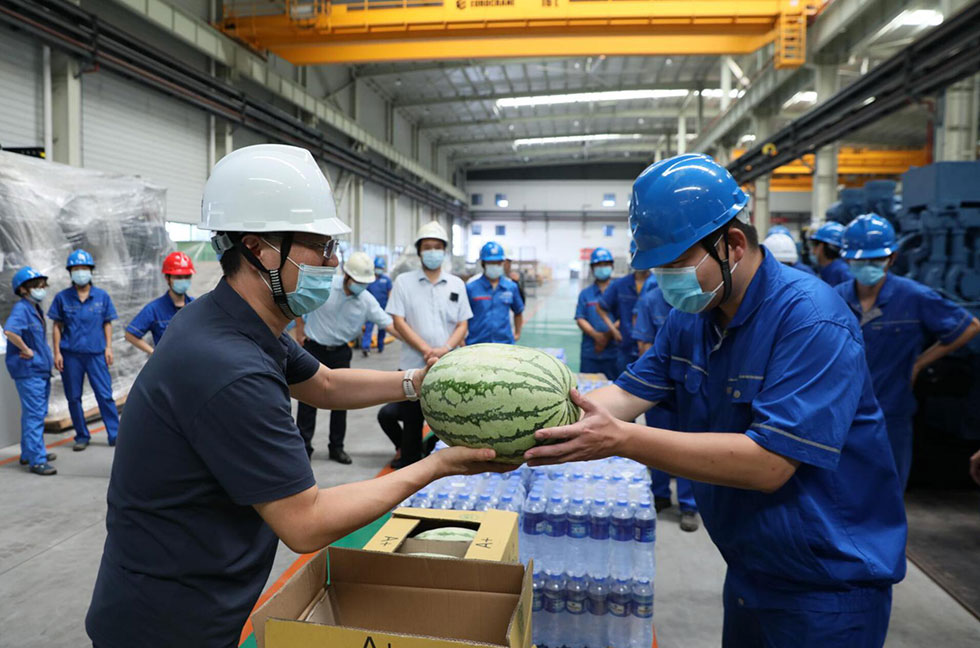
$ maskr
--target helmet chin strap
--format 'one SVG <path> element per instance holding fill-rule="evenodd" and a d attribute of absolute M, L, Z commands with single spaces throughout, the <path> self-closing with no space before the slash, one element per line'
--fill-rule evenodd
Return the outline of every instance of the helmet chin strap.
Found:
<path fill-rule="evenodd" d="M 261 272 L 269 276 L 268 285 L 272 293 L 273 299 L 282 312 L 288 319 L 292 320 L 298 317 L 289 307 L 286 292 L 283 285 L 281 271 L 285 264 L 293 242 L 293 235 L 290 231 L 284 235 L 280 250 L 280 263 L 278 268 L 267 269 L 261 262 L 242 242 L 242 237 L 238 237 L 235 243 L 244 258 Z"/>
<path fill-rule="evenodd" d="M 727 239 L 727 234 L 732 223 L 728 223 L 722 229 L 719 237 L 713 244 L 703 241 L 702 244 L 708 255 L 717 262 L 721 270 L 723 283 L 723 290 L 721 299 L 717 306 L 725 304 L 730 298 L 732 294 L 732 276 L 729 261 L 729 257 Z M 719 241 L 723 242 L 722 248 L 725 252 L 724 259 L 720 256 L 717 249 L 717 245 Z"/>

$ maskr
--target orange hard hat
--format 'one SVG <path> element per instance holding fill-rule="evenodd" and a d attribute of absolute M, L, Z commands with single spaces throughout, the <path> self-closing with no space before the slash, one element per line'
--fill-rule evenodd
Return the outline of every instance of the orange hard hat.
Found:
<path fill-rule="evenodd" d="M 163 262 L 162 273 L 166 275 L 191 275 L 196 273 L 193 263 L 190 258 L 183 252 L 177 251 L 169 254 Z"/>

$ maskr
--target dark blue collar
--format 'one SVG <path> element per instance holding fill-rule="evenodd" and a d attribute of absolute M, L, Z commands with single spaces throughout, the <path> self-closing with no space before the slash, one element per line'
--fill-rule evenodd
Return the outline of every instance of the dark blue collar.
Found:
<path fill-rule="evenodd" d="M 780 264 L 764 247 L 759 247 L 763 254 L 763 260 L 752 279 L 734 318 L 728 325 L 728 329 L 742 325 L 751 317 L 768 295 L 772 294 L 772 290 L 775 279 L 780 276 L 781 269 Z"/>
<path fill-rule="evenodd" d="M 874 306 L 881 307 L 887 304 L 891 298 L 895 293 L 896 287 L 896 283 L 889 272 L 885 277 L 884 282 L 877 296 Z M 863 311 L 856 288 L 857 281 L 853 279 L 847 282 L 844 297 L 849 306 L 857 313 L 861 315 Z"/>
<path fill-rule="evenodd" d="M 283 365 L 286 359 L 286 350 L 284 342 L 281 338 L 277 339 L 266 324 L 253 309 L 228 283 L 223 277 L 220 282 L 210 294 L 217 305 L 226 312 L 234 328 L 253 340 L 271 357 L 279 364 Z"/>

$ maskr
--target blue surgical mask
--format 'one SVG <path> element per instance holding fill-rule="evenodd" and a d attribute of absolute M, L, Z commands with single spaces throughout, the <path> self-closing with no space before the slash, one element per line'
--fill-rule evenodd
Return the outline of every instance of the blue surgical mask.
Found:
<path fill-rule="evenodd" d="M 380 276 L 384 274 L 384 270 L 380 268 L 375 268 L 374 271 L 375 276 L 381 277 Z"/>
<path fill-rule="evenodd" d="M 488 264 L 484 266 L 484 275 L 490 280 L 497 280 L 502 276 L 503 272 L 503 268 L 502 264 Z"/>
<path fill-rule="evenodd" d="M 368 287 L 367 284 L 360 283 L 356 282 L 351 282 L 349 285 L 349 289 L 354 296 L 358 296 Z"/>
<path fill-rule="evenodd" d="M 174 279 L 172 282 L 172 289 L 176 294 L 183 295 L 188 291 L 191 285 L 191 279 Z"/>
<path fill-rule="evenodd" d="M 874 286 L 885 277 L 886 273 L 885 268 L 887 261 L 854 261 L 849 263 L 850 270 L 857 281 L 862 284 L 868 286 Z"/>
<path fill-rule="evenodd" d="M 325 303 L 330 296 L 333 280 L 336 273 L 336 267 L 326 266 L 312 266 L 304 264 L 298 264 L 287 256 L 287 260 L 299 269 L 295 290 L 286 294 L 288 308 L 297 316 L 303 316 L 317 309 Z M 265 243 L 278 252 L 281 251 L 263 239 Z"/>
<path fill-rule="evenodd" d="M 814 266 L 820 265 L 819 264 L 819 262 L 814 252 L 810 251 L 807 256 L 810 264 Z"/>
<path fill-rule="evenodd" d="M 445 250 L 426 250 L 422 252 L 422 262 L 425 267 L 430 270 L 438 269 L 442 266 L 445 255 Z"/>
<path fill-rule="evenodd" d="M 84 286 L 90 283 L 92 278 L 92 274 L 90 270 L 78 269 L 80 270 L 72 270 L 70 273 L 71 279 L 74 284 L 80 286 Z"/>
<path fill-rule="evenodd" d="M 612 267 L 606 266 L 595 267 L 593 272 L 596 279 L 600 281 L 604 281 L 610 278 L 612 274 Z"/>
<path fill-rule="evenodd" d="M 697 277 L 697 270 L 710 255 L 706 254 L 695 266 L 676 268 L 655 268 L 653 271 L 665 299 L 670 305 L 678 310 L 689 313 L 700 313 L 708 306 L 724 283 L 719 284 L 715 289 L 709 292 L 703 291 Z M 732 274 L 737 267 L 737 263 L 731 269 Z"/>
<path fill-rule="evenodd" d="M 47 293 L 44 288 L 31 288 L 30 291 L 30 298 L 36 302 L 40 303 L 45 298 Z"/>

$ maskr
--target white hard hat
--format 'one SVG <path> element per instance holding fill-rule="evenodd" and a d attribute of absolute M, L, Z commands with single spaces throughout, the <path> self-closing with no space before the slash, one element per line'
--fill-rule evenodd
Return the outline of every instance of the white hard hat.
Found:
<path fill-rule="evenodd" d="M 774 256 L 780 262 L 793 264 L 797 262 L 799 258 L 797 249 L 795 243 L 791 237 L 782 233 L 777 233 L 769 235 L 764 241 L 763 244 Z"/>
<path fill-rule="evenodd" d="M 274 144 L 247 146 L 223 157 L 215 166 L 205 186 L 202 203 L 201 229 L 228 232 L 301 232 L 334 237 L 350 233 L 350 228 L 338 218 L 331 187 L 310 152 L 300 147 Z"/>
<path fill-rule="evenodd" d="M 448 234 L 441 224 L 437 221 L 431 221 L 420 227 L 415 240 L 415 246 L 423 239 L 437 239 L 442 241 L 448 245 L 449 241 Z"/>
<path fill-rule="evenodd" d="M 372 283 L 375 279 L 373 268 L 373 262 L 370 256 L 364 252 L 355 252 L 345 261 L 343 271 L 356 282 L 368 284 Z"/>

